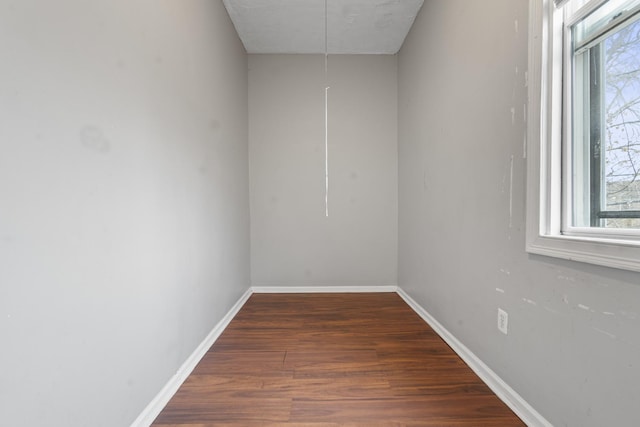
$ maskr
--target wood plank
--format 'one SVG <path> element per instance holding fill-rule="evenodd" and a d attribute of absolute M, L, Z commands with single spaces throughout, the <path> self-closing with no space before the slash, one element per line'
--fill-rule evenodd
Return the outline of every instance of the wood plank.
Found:
<path fill-rule="evenodd" d="M 376 294 L 253 294 L 152 425 L 159 427 L 268 426 L 328 427 L 337 426 L 474 426 L 499 427 L 524 425 L 418 315 L 395 293 Z"/>
<path fill-rule="evenodd" d="M 234 376 L 253 375 L 285 375 L 289 374 L 284 368 L 284 362 L 287 351 L 267 351 L 243 350 L 245 351 L 223 349 L 223 350 L 209 351 L 196 367 L 191 375 L 194 376 L 212 374 L 225 374 Z"/>
<path fill-rule="evenodd" d="M 356 422 L 365 424 L 372 421 L 380 423 L 398 424 L 421 421 L 426 424 L 439 425 L 444 421 L 454 422 L 463 419 L 474 419 L 478 425 L 483 425 L 486 420 L 510 419 L 514 416 L 501 402 L 497 402 L 495 396 L 469 396 L 438 395 L 412 398 L 316 400 L 294 399 L 291 416 L 291 421 L 298 422 Z M 522 422 L 517 419 L 512 422 Z"/>
<path fill-rule="evenodd" d="M 329 351 L 325 350 L 321 351 L 289 351 L 284 362 L 284 367 L 293 371 L 295 378 L 304 377 L 312 377 L 327 378 L 361 376 L 379 376 L 383 375 L 377 353 L 373 348 L 368 350 L 335 350 Z"/>

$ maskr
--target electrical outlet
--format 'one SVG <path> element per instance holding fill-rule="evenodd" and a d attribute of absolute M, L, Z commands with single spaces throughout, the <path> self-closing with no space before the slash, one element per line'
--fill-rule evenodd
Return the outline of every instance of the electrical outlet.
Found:
<path fill-rule="evenodd" d="M 508 313 L 500 308 L 498 308 L 498 312 L 497 325 L 498 329 L 504 334 L 507 335 L 508 333 Z"/>

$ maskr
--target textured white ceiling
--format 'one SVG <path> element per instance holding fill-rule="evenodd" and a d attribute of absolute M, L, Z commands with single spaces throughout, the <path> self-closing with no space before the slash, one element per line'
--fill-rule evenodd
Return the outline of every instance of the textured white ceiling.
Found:
<path fill-rule="evenodd" d="M 222 0 L 248 53 L 325 53 L 325 0 Z M 326 0 L 327 50 L 329 54 L 394 54 L 398 52 L 424 0 Z"/>

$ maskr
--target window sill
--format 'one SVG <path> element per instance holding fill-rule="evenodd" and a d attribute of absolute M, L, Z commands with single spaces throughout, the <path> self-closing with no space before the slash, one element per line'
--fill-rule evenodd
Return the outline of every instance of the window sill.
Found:
<path fill-rule="evenodd" d="M 619 240 L 571 236 L 550 236 L 539 235 L 528 240 L 526 250 L 530 253 L 565 259 L 614 268 L 640 272 L 640 246 L 638 242 Z"/>

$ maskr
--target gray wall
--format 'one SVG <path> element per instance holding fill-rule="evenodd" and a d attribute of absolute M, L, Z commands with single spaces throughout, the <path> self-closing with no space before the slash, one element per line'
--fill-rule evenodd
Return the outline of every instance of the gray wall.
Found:
<path fill-rule="evenodd" d="M 483 2 L 464 0 L 427 0 L 399 56 L 399 284 L 555 426 L 640 426 L 640 386 L 640 274 L 526 254 L 525 250 L 525 165 L 524 152 L 526 87 L 528 5 L 526 0 L 495 0 Z M 509 313 L 509 335 L 502 335 L 496 328 L 498 306 Z"/>
<path fill-rule="evenodd" d="M 247 144 L 247 58 L 221 2 L 205 0 L 16 1 L 0 0 L 0 284 L 0 424 L 10 426 L 129 426 L 249 285 L 249 230 Z"/>
<path fill-rule="evenodd" d="M 342 285 L 396 285 L 397 276 L 397 56 L 330 56 L 328 64 L 329 86 L 329 218 L 325 217 L 325 64 L 323 55 L 249 55 L 249 120 L 250 138 L 252 284 L 276 286 Z"/>

